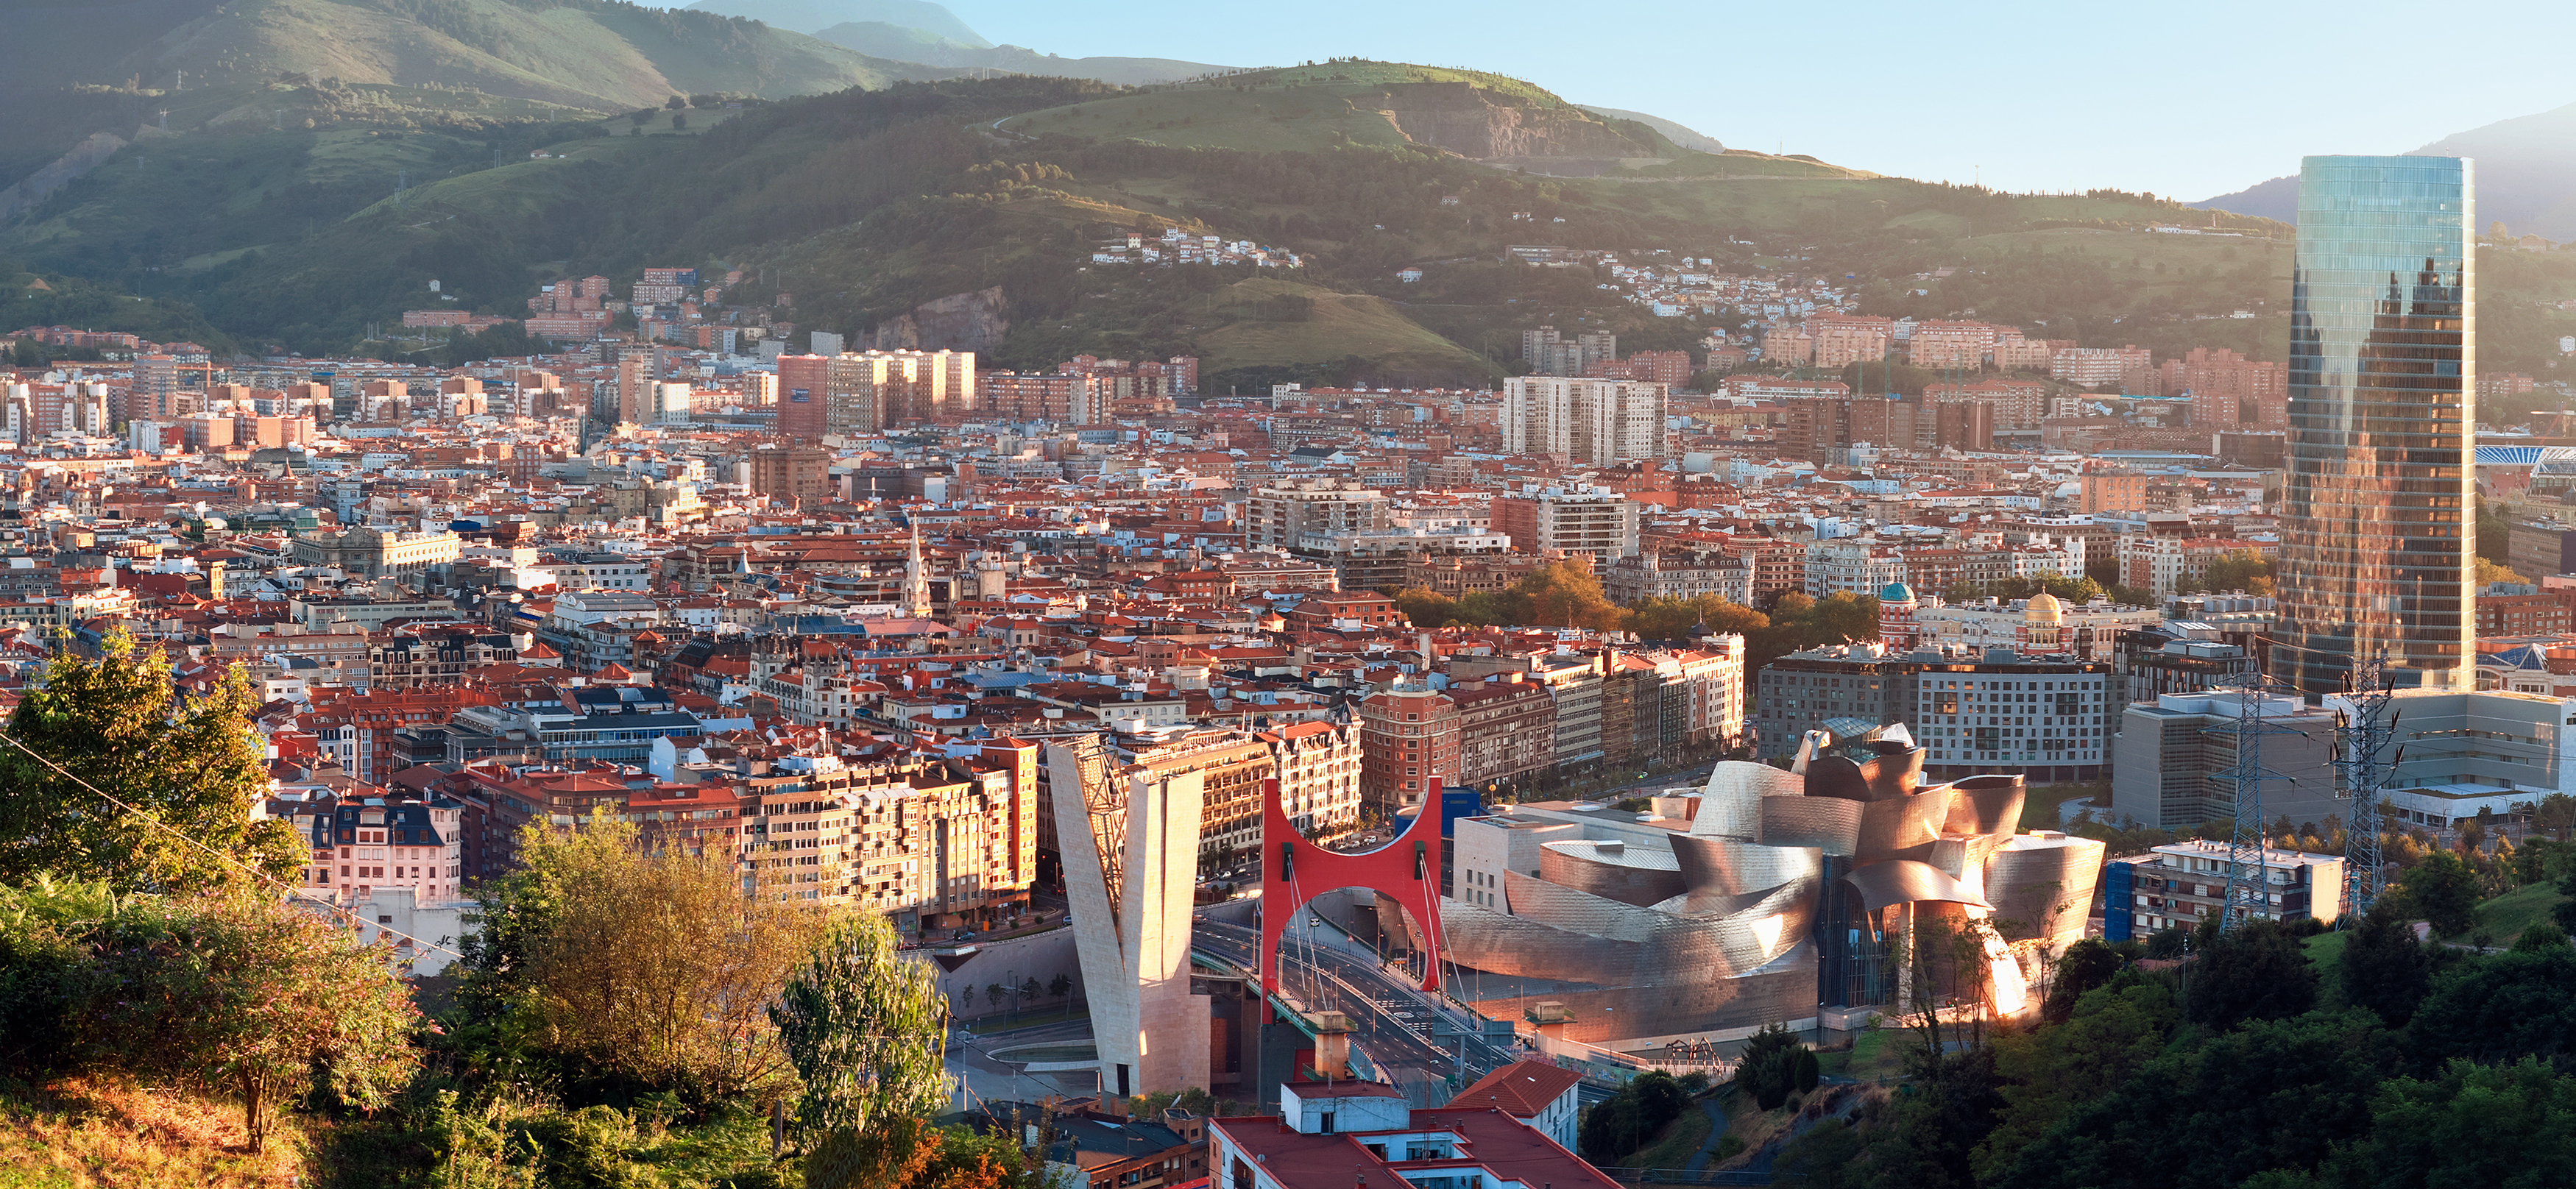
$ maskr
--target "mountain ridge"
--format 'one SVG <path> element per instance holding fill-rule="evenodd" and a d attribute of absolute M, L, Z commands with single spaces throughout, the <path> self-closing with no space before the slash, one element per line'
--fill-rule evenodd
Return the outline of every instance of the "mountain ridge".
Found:
<path fill-rule="evenodd" d="M 2464 157 L 2474 159 L 2478 229 L 2482 234 L 2492 222 L 2504 222 L 2510 231 L 2536 233 L 2556 241 L 2576 240 L 2576 102 L 2541 112 L 2501 120 L 2450 135 L 2399 155 Z M 2296 175 L 2287 175 L 2187 205 L 2296 222 Z"/>

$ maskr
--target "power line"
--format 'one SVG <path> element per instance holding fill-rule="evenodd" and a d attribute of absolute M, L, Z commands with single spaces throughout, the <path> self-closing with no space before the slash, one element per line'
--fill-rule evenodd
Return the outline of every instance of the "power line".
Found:
<path fill-rule="evenodd" d="M 93 794 L 133 815 L 149 826 L 167 833 L 215 858 L 219 862 L 306 903 L 347 918 L 351 923 L 378 928 L 381 934 L 406 939 L 420 949 L 434 950 L 464 961 L 464 953 L 442 944 L 429 942 L 381 923 L 363 919 L 350 910 L 333 903 L 317 900 L 305 894 L 305 890 L 292 886 L 161 821 L 158 817 L 107 793 L 6 733 L 0 731 L 0 741 L 12 746 Z"/>

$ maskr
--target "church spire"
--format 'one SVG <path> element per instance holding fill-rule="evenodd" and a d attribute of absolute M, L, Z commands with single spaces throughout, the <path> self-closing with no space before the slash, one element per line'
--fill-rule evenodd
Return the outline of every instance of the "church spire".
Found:
<path fill-rule="evenodd" d="M 923 562 L 918 521 L 910 525 L 911 532 L 904 587 L 903 606 L 905 615 L 912 618 L 928 618 L 932 613 L 928 574 Z"/>

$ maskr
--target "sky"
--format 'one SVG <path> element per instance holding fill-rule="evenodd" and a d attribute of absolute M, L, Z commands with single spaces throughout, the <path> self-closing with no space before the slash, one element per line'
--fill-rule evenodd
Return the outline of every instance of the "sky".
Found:
<path fill-rule="evenodd" d="M 1303 0 L 1285 5 L 1163 0 L 1068 4 L 1060 0 L 947 0 L 948 7 L 988 39 L 1068 56 L 1151 56 L 1247 67 L 1351 56 L 1487 69 L 1527 79 L 1576 102 L 1641 111 L 1677 121 L 1738 148 L 1795 153 L 1884 174 L 2026 191 L 2106 187 L 2200 200 L 2295 171 L 2305 153 L 2400 153 L 2491 122 L 2575 103 L 2576 4 L 2523 2 L 2254 0 L 2230 5 L 2111 5 L 2087 2 L 1658 3 L 1600 0 L 1580 5 L 1493 0 L 1474 5 L 1396 0 Z"/>

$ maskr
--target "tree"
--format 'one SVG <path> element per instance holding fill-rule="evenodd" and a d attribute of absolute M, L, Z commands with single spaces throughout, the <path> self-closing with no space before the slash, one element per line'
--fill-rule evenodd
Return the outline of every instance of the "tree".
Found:
<path fill-rule="evenodd" d="M 2053 981 L 2043 1004 L 2043 1019 L 2052 1023 L 2061 1023 L 2071 1018 L 2076 1002 L 2088 992 L 2107 983 L 2126 964 L 2121 955 L 2099 939 L 2086 938 L 2073 943 L 2055 963 Z"/>
<path fill-rule="evenodd" d="M 2570 943 L 2569 934 L 2553 921 L 2543 920 L 2530 925 L 2514 940 L 2513 949 L 2519 952 L 2544 952 L 2568 947 Z"/>
<path fill-rule="evenodd" d="M 2339 968 L 2339 983 L 2346 1003 L 2370 1010 L 2390 1027 L 2404 1027 L 2430 989 L 2431 960 L 2403 913 L 2384 899 L 2367 914 L 2344 946 Z"/>
<path fill-rule="evenodd" d="M 988 984 L 984 991 L 988 1005 L 992 1007 L 998 1008 L 1005 994 L 1005 989 L 997 982 Z"/>
<path fill-rule="evenodd" d="M 1068 996 L 1072 986 L 1072 979 L 1066 974 L 1060 971 L 1048 984 L 1048 989 L 1052 997 L 1059 999 L 1064 999 Z"/>
<path fill-rule="evenodd" d="M 1762 613 L 1712 594 L 1690 598 L 1652 597 L 1627 607 L 1627 629 L 1648 640 L 1682 640 L 1688 638 L 1693 629 L 1703 624 L 1713 634 L 1740 634 L 1749 637 L 1770 626 L 1770 618 Z"/>
<path fill-rule="evenodd" d="M 2431 925 L 2435 935 L 2449 937 L 2465 933 L 2476 925 L 2475 908 L 2478 897 L 2478 880 L 2475 872 L 2458 856 L 2437 850 L 2404 872 L 2400 880 L 2410 903 Z"/>
<path fill-rule="evenodd" d="M 1777 1110 L 1798 1087 L 1801 1054 L 1807 1054 L 1805 1046 L 1784 1026 L 1775 1024 L 1760 1029 L 1750 1038 L 1737 1066 L 1735 1084 L 1764 1111 Z"/>
<path fill-rule="evenodd" d="M 1985 1183 L 2005 1189 L 2237 1189 L 2259 1171 L 2311 1168 L 2370 1129 L 2368 1104 L 2375 1084 L 2391 1070 L 2392 1046 L 2369 1013 L 2336 1014 L 2315 1013 L 2281 1021 L 2254 1020 L 2196 1045 L 2169 1045 L 2104 1095 L 2074 1101 L 2065 1117 L 2010 1160 L 2009 1171 Z"/>
<path fill-rule="evenodd" d="M 2569 1169 L 2576 1168 L 2576 1077 L 2563 1075 L 2541 1060 L 2526 1056 L 2509 1065 L 2481 1065 L 2454 1059 L 2432 1078 L 2397 1077 L 2381 1084 L 2371 1106 L 2372 1125 L 2368 1137 L 2335 1162 L 2338 1183 L 2417 1187 L 2442 1186 L 2500 1186 L 2566 1182 Z"/>
<path fill-rule="evenodd" d="M 519 837 L 522 870 L 488 888 L 481 900 L 482 933 L 467 948 L 468 972 L 458 1000 L 470 1013 L 523 1036 L 571 1079 L 678 1092 L 703 1101 L 740 1095 L 774 1083 L 787 1068 L 767 1013 L 793 969 L 809 955 L 826 922 L 819 913 L 798 902 L 746 895 L 726 860 L 672 852 L 640 853 L 634 828 L 602 808 L 576 830 L 559 834 L 534 822 Z"/>
<path fill-rule="evenodd" d="M 250 818 L 271 783 L 248 716 L 257 704 L 238 669 L 209 695 L 186 703 L 176 699 L 169 659 L 158 649 L 141 649 L 123 628 L 108 633 L 95 660 L 66 652 L 46 661 L 42 686 L 30 688 L 9 721 L 9 734 L 34 754 L 0 745 L 0 883 L 21 884 L 43 871 L 66 877 L 103 879 L 119 891 L 191 892 L 246 883 L 244 867 L 281 881 L 299 874 L 310 849 L 285 822 Z"/>
<path fill-rule="evenodd" d="M 1018 990 L 1018 1000 L 1024 1003 L 1039 996 L 1044 988 L 1032 975 L 1022 983 Z"/>
<path fill-rule="evenodd" d="M 1858 1163 L 1867 1146 L 1865 1138 L 1844 1119 L 1829 1117 L 1787 1143 L 1776 1157 L 1773 1166 L 1773 1184 L 1788 1189 L 1854 1189 L 1863 1183 L 1867 1170 Z"/>
<path fill-rule="evenodd" d="M 1632 1079 L 1613 1096 L 1587 1110 L 1578 1128 L 1578 1146 L 1584 1158 L 1596 1164 L 1611 1164 L 1645 1144 L 1685 1109 L 1690 1096 L 1673 1077 L 1660 1071 L 1649 1071 Z"/>
<path fill-rule="evenodd" d="M 664 105 L 667 110 L 678 111 L 688 106 L 687 98 L 678 94 L 671 94 Z"/>
<path fill-rule="evenodd" d="M 2576 946 L 2537 951 L 2516 951 L 2460 961 L 2440 972 L 2406 1029 L 2406 1046 L 2416 1070 L 2430 1072 L 2452 1057 L 2488 1063 L 2536 1056 L 2553 1061 L 2576 1057 L 2576 999 L 2566 989 L 2576 985 Z"/>
<path fill-rule="evenodd" d="M 949 1094 L 943 1053 L 948 1012 L 930 965 L 901 959 L 894 929 L 880 916 L 857 916 L 839 921 L 786 983 L 768 1015 L 803 1086 L 795 1115 L 800 1132 L 816 1139 L 840 1129 L 864 1130 L 884 1120 L 935 1115 Z"/>
<path fill-rule="evenodd" d="M 675 130 L 685 130 L 688 126 L 688 121 L 685 113 L 674 111 L 670 117 L 670 126 Z"/>
<path fill-rule="evenodd" d="M 2136 1072 L 2161 1054 L 2181 1015 L 2170 986 L 2132 970 L 2121 971 L 2113 980 L 2074 999 L 2063 1022 L 1996 1041 L 1996 1063 L 2003 1103 L 1994 1129 L 1979 1145 L 1973 1159 L 1981 1183 L 1991 1183 L 2010 1170 L 2025 1147 L 2043 1137 L 2074 1109 L 2119 1090 Z"/>
<path fill-rule="evenodd" d="M 2187 1015 L 2194 1021 L 2222 1031 L 2250 1019 L 2281 1019 L 2301 1014 L 2314 1006 L 2319 982 L 2299 940 L 2271 920 L 2247 920 L 2223 933 L 2201 953 L 2190 981 Z"/>
<path fill-rule="evenodd" d="M 415 1059 L 408 1041 L 419 1016 L 397 974 L 391 947 L 360 947 L 348 933 L 303 907 L 251 890 L 174 902 L 158 897 L 118 897 L 104 880 L 72 883 L 43 880 L 27 889 L 0 889 L 0 1031 L 10 1038 L 5 1062 L 15 1073 L 42 1074 L 52 1062 L 177 1080 L 240 1100 L 250 1147 L 261 1151 L 283 1105 L 311 1090 L 362 1109 L 382 1106 L 408 1077 Z"/>
<path fill-rule="evenodd" d="M 2473 557 L 2474 580 L 2480 588 L 2496 583 L 2527 584 L 2529 580 L 2505 564 L 2484 556 Z"/>

